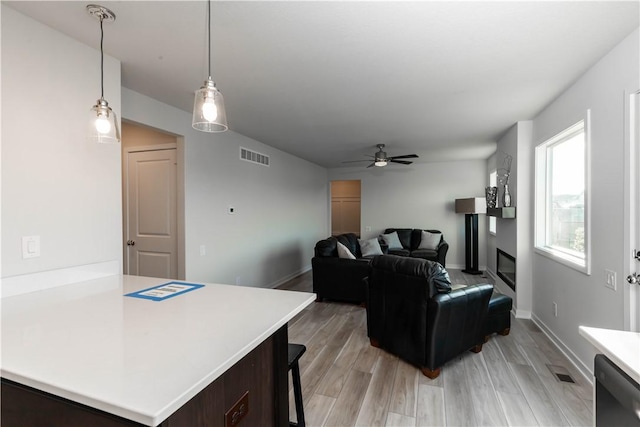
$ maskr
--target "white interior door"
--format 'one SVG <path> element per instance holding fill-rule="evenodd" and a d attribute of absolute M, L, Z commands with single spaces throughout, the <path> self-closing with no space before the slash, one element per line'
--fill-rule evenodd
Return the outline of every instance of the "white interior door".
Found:
<path fill-rule="evenodd" d="M 133 152 L 128 153 L 127 170 L 127 201 L 128 207 L 126 251 L 127 256 L 126 274 L 174 279 L 178 277 L 177 262 L 177 221 L 176 184 L 177 174 L 176 149 Z"/>

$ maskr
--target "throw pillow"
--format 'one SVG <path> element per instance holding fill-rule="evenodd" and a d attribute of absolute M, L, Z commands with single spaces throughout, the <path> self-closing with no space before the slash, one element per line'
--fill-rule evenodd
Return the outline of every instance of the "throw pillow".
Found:
<path fill-rule="evenodd" d="M 397 232 L 393 232 L 388 234 L 385 234 L 381 235 L 381 237 L 386 245 L 387 245 L 389 250 L 392 250 L 403 249 L 403 247 L 399 239 Z"/>
<path fill-rule="evenodd" d="M 373 239 L 363 240 L 358 239 L 363 258 L 364 257 L 378 255 L 382 255 L 383 253 L 377 238 L 371 238 Z"/>
<path fill-rule="evenodd" d="M 433 233 L 423 230 L 421 234 L 421 241 L 418 249 L 426 249 L 435 250 L 439 244 L 441 239 L 442 235 L 441 233 Z"/>
<path fill-rule="evenodd" d="M 346 246 L 339 242 L 337 242 L 337 249 L 339 258 L 352 259 L 356 259 L 356 258 Z"/>

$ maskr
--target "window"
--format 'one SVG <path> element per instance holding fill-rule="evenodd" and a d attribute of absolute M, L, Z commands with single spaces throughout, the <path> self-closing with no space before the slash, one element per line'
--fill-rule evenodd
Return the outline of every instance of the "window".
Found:
<path fill-rule="evenodd" d="M 490 215 L 489 220 L 489 232 L 494 235 L 496 234 L 496 217 Z M 489 175 L 489 186 L 497 186 L 497 170 L 493 170 Z"/>
<path fill-rule="evenodd" d="M 588 133 L 583 120 L 536 147 L 535 154 L 535 183 L 536 187 L 535 202 L 535 243 L 537 252 L 554 259 L 562 263 L 589 274 L 588 191 Z"/>

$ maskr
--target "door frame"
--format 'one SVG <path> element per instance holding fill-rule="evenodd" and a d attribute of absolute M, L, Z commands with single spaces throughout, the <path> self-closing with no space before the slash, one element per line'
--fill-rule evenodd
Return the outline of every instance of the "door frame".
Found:
<path fill-rule="evenodd" d="M 137 152 L 158 151 L 176 149 L 177 168 L 176 181 L 176 207 L 177 213 L 176 217 L 177 225 L 177 276 L 178 280 L 185 280 L 185 237 L 184 214 L 184 146 L 182 137 L 177 137 L 177 143 L 170 143 L 127 147 L 123 147 L 123 180 L 122 184 L 123 204 L 123 237 L 122 241 L 123 253 L 123 270 L 124 274 L 129 274 L 128 257 L 126 243 L 129 232 L 128 180 L 129 154 Z"/>
<path fill-rule="evenodd" d="M 635 272 L 640 274 L 640 264 L 633 257 L 633 249 L 640 250 L 640 226 L 635 222 L 640 216 L 640 189 L 637 183 L 640 182 L 640 141 L 638 137 L 639 133 L 640 122 L 635 118 L 639 117 L 640 97 L 640 87 L 632 90 L 625 90 L 624 97 L 624 153 L 625 157 L 624 172 L 624 231 L 623 274 L 619 277 L 619 282 L 623 289 L 624 303 L 624 330 L 640 332 L 640 286 L 627 283 L 626 276 Z"/>

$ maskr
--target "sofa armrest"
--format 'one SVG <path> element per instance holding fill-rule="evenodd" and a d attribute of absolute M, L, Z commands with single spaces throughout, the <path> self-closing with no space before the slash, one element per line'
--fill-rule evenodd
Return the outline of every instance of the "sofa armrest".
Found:
<path fill-rule="evenodd" d="M 438 254 L 438 262 L 444 267 L 446 267 L 445 262 L 446 264 L 446 255 L 448 251 L 449 247 L 449 245 L 443 238 L 436 248 L 436 250 Z"/>
<path fill-rule="evenodd" d="M 437 294 L 428 301 L 427 317 L 426 366 L 431 369 L 436 369 L 457 355 L 478 345 L 483 343 L 484 337 L 484 327 L 488 310 L 488 306 L 493 290 L 493 284 L 479 284 L 456 290 L 446 294 Z"/>

